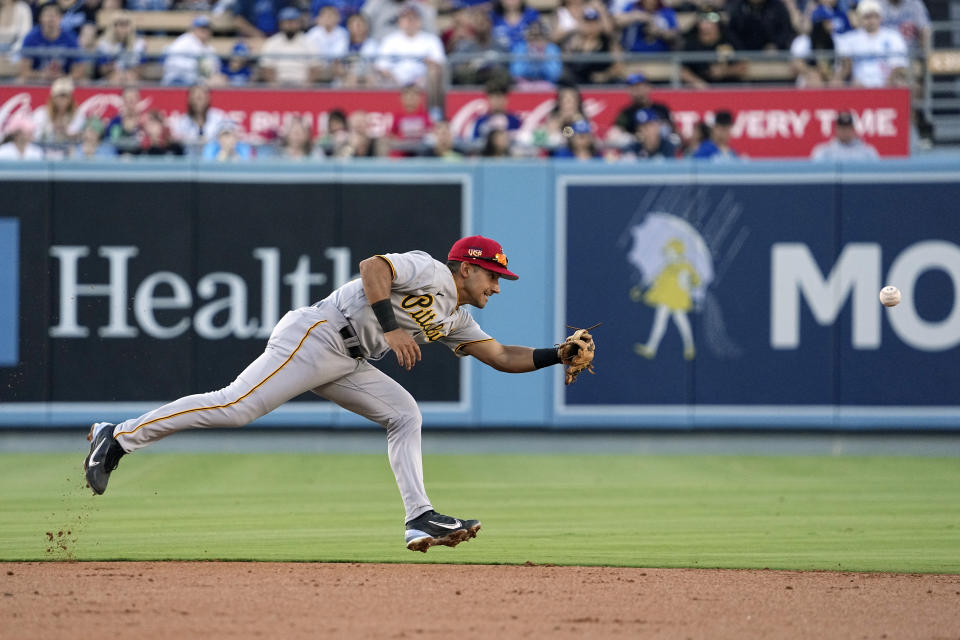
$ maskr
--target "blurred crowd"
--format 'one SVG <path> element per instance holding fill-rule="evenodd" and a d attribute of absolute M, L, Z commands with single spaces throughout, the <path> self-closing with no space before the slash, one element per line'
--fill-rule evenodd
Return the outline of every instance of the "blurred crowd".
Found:
<path fill-rule="evenodd" d="M 449 64 L 453 84 L 483 85 L 489 78 L 507 73 L 515 85 L 568 83 L 577 85 L 621 82 L 634 71 L 630 63 L 642 54 L 683 51 L 701 55 L 683 64 L 682 81 L 692 87 L 745 81 L 750 64 L 739 52 L 781 52 L 792 57 L 797 83 L 806 86 L 850 83 L 870 87 L 905 83 L 909 57 L 922 57 L 930 45 L 930 17 L 922 0 L 558 0 L 554 10 L 540 12 L 520 0 L 161 0 L 43 0 L 42 5 L 20 0 L 0 0 L 0 48 L 15 52 L 19 81 L 49 81 L 66 74 L 77 82 L 131 83 L 144 80 L 146 41 L 135 25 L 138 10 L 184 10 L 203 11 L 162 52 L 162 83 L 191 85 L 201 80 L 216 85 L 262 82 L 280 85 L 395 86 L 416 82 L 431 91 Z M 233 34 L 235 45 L 226 53 L 214 47 L 214 26 Z M 107 24 L 97 23 L 100 11 L 111 18 Z"/>
<path fill-rule="evenodd" d="M 79 114 L 72 79 L 63 76 L 53 81 L 47 103 L 29 118 L 19 113 L 7 121 L 0 150 L 0 160 L 106 159 L 139 156 L 190 156 L 218 162 L 247 161 L 256 159 L 317 160 L 328 158 L 388 157 L 393 158 L 428 157 L 457 161 L 469 158 L 563 158 L 573 160 L 637 161 L 668 160 L 685 157 L 715 161 L 734 160 L 740 157 L 732 142 L 733 114 L 724 108 L 716 111 L 710 123 L 700 122 L 686 139 L 678 134 L 668 106 L 651 100 L 651 83 L 640 73 L 626 79 L 630 99 L 602 138 L 586 113 L 578 86 L 561 82 L 557 89 L 553 108 L 540 125 L 529 129 L 509 107 L 510 77 L 492 78 L 486 84 L 486 106 L 465 135 L 456 136 L 448 121 L 430 117 L 424 89 L 412 82 L 403 86 L 387 131 L 379 131 L 367 112 L 360 110 L 333 109 L 326 113 L 314 131 L 309 120 L 292 114 L 277 130 L 253 138 L 212 103 L 210 87 L 200 83 L 190 87 L 183 110 L 167 116 L 156 110 L 144 109 L 139 88 L 125 87 L 118 113 L 108 120 Z M 814 160 L 876 159 L 876 150 L 857 136 L 851 112 L 841 112 L 836 119 L 836 138 L 814 149 Z"/>
<path fill-rule="evenodd" d="M 796 83 L 801 86 L 905 86 L 909 81 L 911 60 L 920 60 L 930 45 L 930 19 L 922 0 L 561 0 L 551 11 L 540 12 L 520 0 L 56 0 L 0 0 L 0 48 L 16 63 L 17 81 L 50 84 L 49 102 L 30 117 L 7 118 L 0 157 L 95 157 L 148 155 L 189 155 L 212 159 L 360 157 L 557 157 L 617 160 L 685 157 L 736 158 L 730 143 L 731 114 L 719 105 L 714 119 L 681 139 L 665 105 L 650 102 L 650 83 L 633 63 L 643 54 L 683 51 L 702 55 L 685 60 L 681 70 L 683 84 L 697 88 L 744 81 L 750 62 L 740 52 L 788 52 Z M 272 136 L 253 139 L 211 102 L 209 87 L 253 84 L 299 87 L 402 87 L 389 131 L 378 130 L 365 112 L 348 108 L 332 110 L 313 131 L 309 122 L 289 118 Z M 448 83 L 486 87 L 487 108 L 470 133 L 455 136 L 443 113 L 443 90 Z M 598 84 L 625 86 L 633 100 L 602 138 L 584 111 L 579 86 Z M 138 11 L 192 10 L 189 28 L 174 37 L 159 59 L 148 60 L 145 36 L 136 27 Z M 141 111 L 138 87 L 144 83 L 147 64 L 159 65 L 161 84 L 190 86 L 184 111 L 169 117 L 158 111 Z M 110 121 L 78 116 L 73 87 L 84 82 L 124 86 L 123 107 Z M 520 87 L 556 90 L 556 105 L 541 125 L 528 129 L 508 107 L 509 93 Z M 219 54 L 213 43 L 215 28 L 235 33 L 228 55 Z M 860 142 L 854 134 L 844 149 Z M 679 16 L 691 17 L 684 29 Z M 838 132 L 848 125 L 837 118 Z"/>

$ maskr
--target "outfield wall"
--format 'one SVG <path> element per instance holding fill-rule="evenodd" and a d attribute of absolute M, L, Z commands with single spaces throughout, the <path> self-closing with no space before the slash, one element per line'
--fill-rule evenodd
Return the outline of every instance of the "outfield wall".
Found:
<path fill-rule="evenodd" d="M 478 233 L 500 239 L 520 280 L 502 283 L 502 293 L 474 317 L 504 343 L 546 345 L 561 340 L 566 326 L 599 323 L 597 373 L 566 389 L 558 368 L 519 376 L 505 375 L 431 345 L 412 374 L 383 363 L 421 402 L 427 426 L 561 428 L 894 428 L 959 429 L 960 259 L 960 161 L 951 155 L 942 159 L 897 161 L 843 167 L 797 163 L 607 165 L 554 162 L 452 163 L 418 161 L 216 166 L 165 162 L 0 165 L 0 427 L 58 426 L 129 417 L 180 395 L 223 386 L 261 350 L 270 329 L 284 310 L 319 299 L 355 274 L 358 261 L 376 252 L 421 248 L 441 257 L 455 236 Z M 307 394 L 258 421 L 262 425 L 348 427 L 367 423 Z M 876 292 L 887 283 L 901 287 L 905 301 L 892 310 L 879 305 Z"/>

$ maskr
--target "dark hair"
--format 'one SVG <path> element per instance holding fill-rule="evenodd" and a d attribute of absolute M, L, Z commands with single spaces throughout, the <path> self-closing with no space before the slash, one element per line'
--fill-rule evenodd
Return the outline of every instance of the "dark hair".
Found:
<path fill-rule="evenodd" d="M 538 19 L 529 23 L 524 30 L 524 34 L 527 39 L 533 36 L 537 36 L 545 38 L 548 38 L 548 32 L 547 28 L 542 21 Z"/>
<path fill-rule="evenodd" d="M 813 24 L 810 36 L 811 50 L 815 51 L 824 50 L 834 50 L 835 46 L 833 36 L 824 26 L 827 21 L 819 21 Z"/>
<path fill-rule="evenodd" d="M 347 122 L 347 115 L 342 109 L 338 108 L 333 108 L 328 114 L 328 123 L 332 120 L 338 120 L 342 121 L 346 126 Z"/>
<path fill-rule="evenodd" d="M 710 139 L 711 135 L 711 129 L 709 125 L 705 122 L 701 120 L 695 124 L 696 131 L 699 136 L 701 141 Z"/>
<path fill-rule="evenodd" d="M 728 126 L 732 126 L 734 121 L 733 117 L 731 112 L 727 110 L 720 110 L 715 113 L 714 121 L 715 125 Z"/>
<path fill-rule="evenodd" d="M 501 134 L 509 136 L 509 132 L 503 129 L 494 128 L 489 131 L 487 135 L 484 147 L 481 154 L 484 157 L 501 157 L 497 155 L 498 151 L 493 143 L 494 138 L 497 134 Z"/>
<path fill-rule="evenodd" d="M 498 15 L 503 16 L 505 11 L 502 0 L 495 0 L 492 7 L 491 12 Z M 521 13 L 525 11 L 528 7 L 526 0 L 521 0 L 520 6 L 518 9 Z"/>
<path fill-rule="evenodd" d="M 488 94 L 496 93 L 505 95 L 509 92 L 510 86 L 509 80 L 499 76 L 493 76 L 485 83 L 485 92 Z"/>
<path fill-rule="evenodd" d="M 209 100 L 210 94 L 209 87 L 203 83 L 195 83 L 189 87 L 187 97 L 187 116 L 192 119 L 193 119 L 199 116 L 205 117 L 211 107 L 211 101 Z M 195 89 L 202 89 L 208 97 L 208 102 L 206 108 L 200 113 L 196 112 L 193 105 L 190 100 L 190 96 Z"/>
<path fill-rule="evenodd" d="M 56 0 L 49 0 L 51 1 L 42 2 L 37 8 L 37 16 L 39 16 L 45 9 L 49 7 L 53 7 L 57 10 L 59 14 L 63 15 L 63 10 L 59 4 Z"/>
<path fill-rule="evenodd" d="M 591 136 L 589 143 L 589 151 L 591 155 L 596 156 L 598 152 L 598 147 L 596 139 L 594 136 Z M 574 151 L 574 145 L 573 141 L 577 136 L 572 134 L 567 140 L 567 147 L 570 151 Z"/>
<path fill-rule="evenodd" d="M 552 116 L 559 113 L 559 96 L 561 91 L 569 89 L 575 91 L 577 96 L 577 109 L 579 113 L 585 116 L 583 109 L 583 96 L 581 91 L 575 83 L 562 79 L 556 85 L 556 95 L 555 105 L 551 112 Z"/>

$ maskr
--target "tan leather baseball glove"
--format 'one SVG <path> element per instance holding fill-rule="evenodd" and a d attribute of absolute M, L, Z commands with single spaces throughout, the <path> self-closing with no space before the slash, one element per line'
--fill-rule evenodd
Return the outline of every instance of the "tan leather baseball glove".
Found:
<path fill-rule="evenodd" d="M 559 355 L 565 368 L 565 384 L 569 385 L 575 381 L 581 372 L 586 370 L 593 374 L 594 370 L 592 365 L 595 354 L 595 343 L 589 329 L 593 329 L 600 324 L 586 329 L 576 329 L 573 334 L 567 337 L 563 343 L 559 345 Z"/>

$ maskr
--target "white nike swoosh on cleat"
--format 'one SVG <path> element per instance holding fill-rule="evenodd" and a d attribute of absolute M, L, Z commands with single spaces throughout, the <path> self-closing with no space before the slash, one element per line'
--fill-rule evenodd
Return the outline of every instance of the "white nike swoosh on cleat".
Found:
<path fill-rule="evenodd" d="M 88 468 L 96 466 L 99 464 L 99 461 L 94 461 L 94 458 L 97 452 L 105 443 L 107 439 L 103 439 L 90 456 L 90 460 L 88 463 Z"/>
<path fill-rule="evenodd" d="M 453 530 L 461 527 L 462 523 L 457 519 L 454 524 L 449 524 L 441 523 L 433 521 L 427 521 L 431 524 L 444 528 Z"/>

